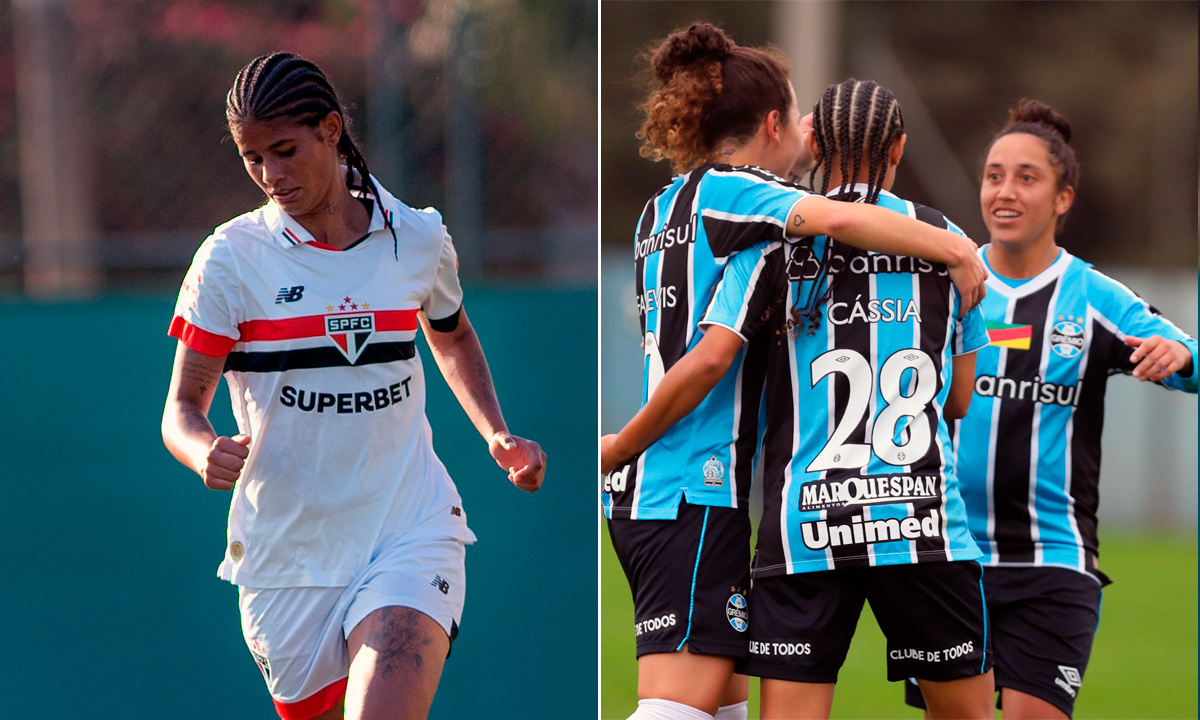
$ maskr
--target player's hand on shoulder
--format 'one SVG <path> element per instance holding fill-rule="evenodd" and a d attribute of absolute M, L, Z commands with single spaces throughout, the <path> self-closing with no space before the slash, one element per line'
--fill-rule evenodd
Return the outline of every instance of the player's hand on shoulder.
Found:
<path fill-rule="evenodd" d="M 239 477 L 249 453 L 250 437 L 242 433 L 231 437 L 219 436 L 213 440 L 200 473 L 205 485 L 210 489 L 223 491 L 232 489 Z"/>
<path fill-rule="evenodd" d="M 1146 338 L 1127 335 L 1124 343 L 1134 348 L 1129 361 L 1134 364 L 1132 375 L 1142 381 L 1158 382 L 1181 370 L 1191 362 L 1191 354 L 1182 343 L 1156 335 Z"/>
<path fill-rule="evenodd" d="M 988 274 L 984 261 L 977 252 L 978 248 L 975 242 L 966 237 L 955 235 L 959 246 L 956 253 L 960 258 L 957 263 L 947 264 L 950 277 L 962 297 L 962 316 L 981 303 L 986 294 L 986 281 Z"/>
<path fill-rule="evenodd" d="M 508 472 L 509 480 L 518 488 L 527 492 L 535 492 L 541 487 L 544 477 L 546 462 L 546 455 L 537 442 L 504 432 L 496 432 L 489 441 L 489 452 L 500 467 Z"/>

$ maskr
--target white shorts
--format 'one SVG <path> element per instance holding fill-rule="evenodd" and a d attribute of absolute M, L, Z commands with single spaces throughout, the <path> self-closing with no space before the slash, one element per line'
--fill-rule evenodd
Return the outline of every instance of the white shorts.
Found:
<path fill-rule="evenodd" d="M 346 587 L 255 588 L 239 586 L 239 602 L 244 640 L 263 674 L 279 716 L 285 720 L 308 720 L 334 707 L 344 696 L 350 660 L 346 641 L 353 629 L 373 611 L 390 606 L 410 607 L 427 615 L 440 624 L 452 641 L 457 633 L 465 596 L 465 546 L 460 540 L 442 537 L 403 538 L 381 551 Z"/>

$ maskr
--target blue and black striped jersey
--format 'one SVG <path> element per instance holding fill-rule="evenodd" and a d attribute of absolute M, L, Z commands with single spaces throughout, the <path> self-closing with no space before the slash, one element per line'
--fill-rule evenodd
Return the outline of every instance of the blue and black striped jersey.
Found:
<path fill-rule="evenodd" d="M 638 308 L 644 342 L 643 405 L 663 376 L 699 339 L 697 324 L 708 305 L 726 263 L 737 252 L 763 240 L 785 240 L 788 211 L 809 193 L 759 168 L 710 163 L 678 177 L 647 202 L 638 225 L 634 249 Z M 643 452 L 605 477 L 602 500 L 607 517 L 621 519 L 674 519 L 682 496 L 691 504 L 724 507 L 746 507 L 760 435 L 758 419 L 763 373 L 763 353 L 755 347 L 743 348 L 727 373 L 699 406 Z"/>
<path fill-rule="evenodd" d="M 1131 291 L 1063 250 L 1045 271 L 1014 288 L 999 277 L 989 277 L 983 308 L 991 343 L 977 355 L 975 390 L 968 415 L 958 423 L 956 441 L 962 490 L 974 535 L 984 553 L 981 563 L 996 566 L 1056 566 L 1074 569 L 1106 582 L 1098 567 L 1097 518 L 1100 450 L 1107 377 L 1133 371 L 1129 358 L 1134 350 L 1124 343 L 1125 336 L 1160 336 L 1181 342 L 1193 353 L 1192 367 L 1163 381 L 1163 386 L 1197 393 L 1196 342 Z"/>
<path fill-rule="evenodd" d="M 909 257 L 855 252 L 820 235 L 810 244 L 764 244 L 736 256 L 727 269 L 703 323 L 721 325 L 748 338 L 767 338 L 768 365 L 765 395 L 766 426 L 763 444 L 764 515 L 759 527 L 753 575 L 761 577 L 847 567 L 974 559 L 981 555 L 967 529 L 966 511 L 958 491 L 949 431 L 942 410 L 951 384 L 952 356 L 972 352 L 987 343 L 982 315 L 976 308 L 960 320 L 961 300 L 945 266 Z M 883 192 L 877 204 L 937 226 L 961 232 L 940 213 Z M 804 307 L 812 292 L 819 297 L 831 277 L 832 287 L 816 328 L 795 321 L 793 307 Z M 821 261 L 827 265 L 829 278 L 817 272 Z"/>

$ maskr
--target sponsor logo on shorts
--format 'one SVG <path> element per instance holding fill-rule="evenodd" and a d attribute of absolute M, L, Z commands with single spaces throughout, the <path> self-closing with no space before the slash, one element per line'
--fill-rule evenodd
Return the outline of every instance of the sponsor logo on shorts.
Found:
<path fill-rule="evenodd" d="M 1084 346 L 1082 319 L 1068 315 L 1065 320 L 1060 314 L 1059 322 L 1053 325 L 1050 339 L 1052 350 L 1060 356 L 1069 359 L 1074 358 L 1081 354 Z"/>
<path fill-rule="evenodd" d="M 715 456 L 711 456 L 709 460 L 705 462 L 702 468 L 704 478 L 706 486 L 715 487 L 719 487 L 723 485 L 723 481 L 725 470 L 723 463 Z"/>
<path fill-rule="evenodd" d="M 802 523 L 801 527 L 803 542 L 811 550 L 821 550 L 825 548 L 906 540 L 941 537 L 941 519 L 938 510 L 933 509 L 924 517 L 888 518 L 865 521 L 861 514 L 852 516 L 849 524 L 830 525 L 826 520 Z"/>
<path fill-rule="evenodd" d="M 250 651 L 256 663 L 263 674 L 265 679 L 269 681 L 271 678 L 271 671 L 270 664 L 265 651 L 257 639 L 251 640 Z"/>
<path fill-rule="evenodd" d="M 439 575 L 435 575 L 430 584 L 431 586 L 436 588 L 441 591 L 444 595 L 448 594 L 450 587 L 449 582 L 444 579 Z"/>
<path fill-rule="evenodd" d="M 726 614 L 728 620 L 733 628 L 739 632 L 745 632 L 748 627 L 748 603 L 746 598 L 743 594 L 735 592 L 727 601 Z"/>
<path fill-rule="evenodd" d="M 802 485 L 799 509 L 804 512 L 851 505 L 866 505 L 920 501 L 939 497 L 940 477 L 936 475 L 889 475 L 881 476 L 835 480 L 822 479 Z"/>
<path fill-rule="evenodd" d="M 811 643 L 803 642 L 771 642 L 749 641 L 749 654 L 761 656 L 802 656 L 811 654 Z"/>
<path fill-rule="evenodd" d="M 893 649 L 888 651 L 888 658 L 895 661 L 908 660 L 937 663 L 953 660 L 966 656 L 974 652 L 973 640 L 940 649 L 929 650 L 925 649 L 909 648 Z"/>
<path fill-rule="evenodd" d="M 450 512 L 452 516 L 461 517 L 462 513 L 462 509 L 458 506 L 452 506 Z"/>
<path fill-rule="evenodd" d="M 1077 695 L 1075 688 L 1081 687 L 1082 681 L 1081 675 L 1077 668 L 1070 666 L 1059 665 L 1058 668 L 1063 677 L 1055 677 L 1055 683 L 1073 698 Z"/>
<path fill-rule="evenodd" d="M 635 623 L 635 636 L 639 637 L 646 633 L 657 631 L 676 626 L 676 617 L 675 613 L 670 613 L 660 617 L 652 618 Z"/>

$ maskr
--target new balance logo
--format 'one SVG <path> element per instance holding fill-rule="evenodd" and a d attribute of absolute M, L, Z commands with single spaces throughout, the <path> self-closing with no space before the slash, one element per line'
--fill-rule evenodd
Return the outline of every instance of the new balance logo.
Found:
<path fill-rule="evenodd" d="M 438 575 L 435 575 L 434 579 L 432 580 L 430 584 L 441 591 L 444 595 L 448 593 L 450 587 L 449 583 Z"/>
<path fill-rule="evenodd" d="M 300 285 L 298 286 L 284 287 L 280 288 L 275 300 L 275 304 L 288 303 L 295 302 L 301 299 L 304 291 L 304 286 Z"/>

